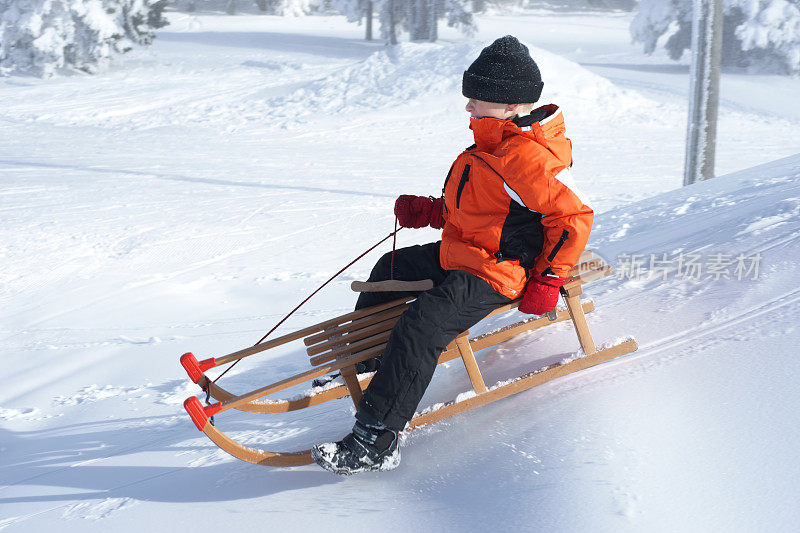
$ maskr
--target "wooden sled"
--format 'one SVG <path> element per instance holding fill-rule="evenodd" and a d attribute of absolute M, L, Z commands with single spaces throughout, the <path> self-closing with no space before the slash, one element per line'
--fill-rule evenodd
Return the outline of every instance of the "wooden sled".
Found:
<path fill-rule="evenodd" d="M 357 376 L 356 363 L 381 355 L 394 325 L 415 296 L 408 297 L 350 313 L 221 357 L 198 361 L 191 352 L 179 358 L 190 378 L 218 402 L 204 407 L 198 397 L 190 397 L 183 404 L 196 426 L 221 448 L 235 457 L 251 463 L 279 467 L 298 466 L 312 463 L 310 450 L 295 452 L 273 452 L 258 450 L 242 445 L 221 432 L 211 420 L 214 415 L 233 409 L 256 413 L 281 413 L 304 408 L 347 396 L 357 405 L 372 375 Z M 590 334 L 585 315 L 595 309 L 592 301 L 580 302 L 583 284 L 610 274 L 612 269 L 601 257 L 588 250 L 582 254 L 578 264 L 570 272 L 561 292 L 565 306 L 546 316 L 528 318 L 482 335 L 470 338 L 469 331 L 462 332 L 440 355 L 438 364 L 461 358 L 475 394 L 458 402 L 452 401 L 437 408 L 419 413 L 411 420 L 406 430 L 435 422 L 526 390 L 556 378 L 599 364 L 637 349 L 636 340 L 630 339 L 598 350 Z M 490 387 L 485 384 L 474 354 L 478 350 L 499 344 L 521 333 L 566 320 L 572 320 L 583 353 L 581 357 L 540 368 L 511 380 L 504 380 Z M 206 371 L 300 339 L 304 341 L 312 369 L 241 395 L 236 395 L 215 384 L 204 375 Z M 261 399 L 267 396 L 337 371 L 341 373 L 344 383 L 312 388 L 298 399 Z M 521 300 L 517 300 L 491 311 L 487 318 L 517 308 Z"/>

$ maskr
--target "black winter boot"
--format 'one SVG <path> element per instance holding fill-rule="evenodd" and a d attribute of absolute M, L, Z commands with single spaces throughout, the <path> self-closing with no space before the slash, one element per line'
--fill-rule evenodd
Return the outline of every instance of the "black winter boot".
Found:
<path fill-rule="evenodd" d="M 321 444 L 311 448 L 311 454 L 314 461 L 324 469 L 340 475 L 350 475 L 367 471 L 381 471 L 392 470 L 398 466 L 401 458 L 397 432 L 383 426 L 366 425 L 357 420 L 352 432 L 339 442 Z"/>

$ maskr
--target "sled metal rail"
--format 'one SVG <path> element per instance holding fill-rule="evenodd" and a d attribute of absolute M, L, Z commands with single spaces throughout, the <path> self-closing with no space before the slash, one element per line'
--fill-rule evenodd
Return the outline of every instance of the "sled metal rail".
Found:
<path fill-rule="evenodd" d="M 273 466 L 295 466 L 311 463 L 310 450 L 287 453 L 262 451 L 242 445 L 224 434 L 210 421 L 210 417 L 231 409 L 260 413 L 280 413 L 307 407 L 349 395 L 356 406 L 372 376 L 358 379 L 355 364 L 381 354 L 393 326 L 415 295 L 377 306 L 352 312 L 261 344 L 219 358 L 199 361 L 190 353 L 184 354 L 180 361 L 191 378 L 219 402 L 204 407 L 197 397 L 190 397 L 183 404 L 197 427 L 221 448 L 237 458 L 257 464 Z M 611 268 L 598 255 L 586 250 L 562 288 L 561 294 L 566 306 L 557 310 L 554 316 L 529 318 L 470 339 L 468 331 L 463 332 L 441 353 L 437 365 L 461 357 L 475 395 L 465 400 L 446 404 L 438 409 L 416 415 L 409 425 L 409 429 L 434 422 L 520 392 L 555 378 L 593 366 L 637 349 L 636 341 L 632 339 L 598 350 L 589 331 L 584 314 L 594 309 L 593 301 L 581 302 L 582 284 L 611 274 Z M 566 320 L 572 320 L 584 357 L 538 369 L 510 381 L 505 381 L 487 388 L 473 352 L 504 342 L 521 333 Z M 202 373 L 206 370 L 300 339 L 304 339 L 312 369 L 241 395 L 235 395 L 216 385 Z M 345 384 L 327 388 L 312 389 L 306 396 L 290 400 L 259 399 L 339 370 Z M 487 317 L 503 313 L 518 307 L 519 299 L 494 310 Z"/>

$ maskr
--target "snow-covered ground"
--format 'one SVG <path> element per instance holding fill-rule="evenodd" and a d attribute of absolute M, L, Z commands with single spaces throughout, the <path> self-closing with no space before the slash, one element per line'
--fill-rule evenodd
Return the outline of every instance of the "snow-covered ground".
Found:
<path fill-rule="evenodd" d="M 100 75 L 48 79 L 0 78 L 0 358 L 0 529 L 11 531 L 127 531 L 227 527 L 239 530 L 361 529 L 616 531 L 790 530 L 800 517 L 800 471 L 795 452 L 800 434 L 799 342 L 800 294 L 795 280 L 800 252 L 799 79 L 725 74 L 716 167 L 724 177 L 684 189 L 681 185 L 688 68 L 659 56 L 646 57 L 628 43 L 628 14 L 533 13 L 482 17 L 476 41 L 446 30 L 438 44 L 402 44 L 395 50 L 361 40 L 362 29 L 335 17 L 289 18 L 173 15 L 151 50 L 137 52 Z M 590 245 L 617 266 L 619 274 L 587 289 L 599 309 L 588 317 L 598 342 L 632 333 L 641 345 L 639 352 L 406 436 L 403 465 L 394 472 L 341 479 L 310 466 L 285 470 L 251 466 L 221 452 L 192 426 L 180 403 L 194 392 L 176 359 L 189 349 L 204 359 L 250 345 L 328 276 L 393 229 L 392 202 L 399 193 L 436 194 L 453 157 L 471 142 L 459 75 L 487 41 L 511 32 L 531 44 L 545 79 L 544 101 L 562 104 L 575 150 L 575 173 L 599 212 Z M 348 399 L 287 416 L 225 414 L 224 429 L 243 441 L 269 449 L 301 449 L 318 440 L 341 437 L 352 422 Z M 574 333 L 562 323 L 478 354 L 489 383 L 568 356 L 578 348 Z M 293 345 L 278 353 L 250 358 L 224 378 L 226 387 L 242 392 L 306 368 L 303 351 Z M 324 291 L 277 331 L 276 335 L 351 309 L 350 280 L 366 277 L 377 251 Z M 461 367 L 439 369 L 423 406 L 453 397 L 470 386 Z M 399 245 L 434 240 L 433 230 L 402 231 Z M 630 271 L 640 260 L 650 279 Z M 696 280 L 687 260 L 705 269 Z"/>

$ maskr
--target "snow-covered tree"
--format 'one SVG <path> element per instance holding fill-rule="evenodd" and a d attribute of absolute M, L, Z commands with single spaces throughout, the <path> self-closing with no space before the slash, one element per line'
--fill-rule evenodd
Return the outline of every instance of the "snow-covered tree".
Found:
<path fill-rule="evenodd" d="M 298 16 L 321 12 L 324 8 L 325 0 L 272 0 L 272 12 L 277 15 L 283 15 Z"/>
<path fill-rule="evenodd" d="M 445 20 L 449 26 L 459 28 L 466 33 L 471 33 L 474 29 L 471 6 L 472 0 L 372 0 L 373 11 L 380 24 L 381 37 L 393 43 L 397 41 L 396 35 L 398 30 L 407 31 L 411 40 L 426 40 L 435 41 L 438 37 L 438 20 Z M 368 0 L 331 0 L 331 7 L 346 16 L 349 21 L 362 23 L 367 13 Z"/>
<path fill-rule="evenodd" d="M 473 6 L 473 12 L 478 13 L 483 10 L 483 4 L 488 4 L 492 6 L 496 9 L 501 9 L 505 7 L 521 7 L 527 9 L 558 9 L 602 11 L 609 10 L 622 10 L 629 11 L 633 10 L 639 0 L 472 0 Z"/>
<path fill-rule="evenodd" d="M 778 70 L 789 73 L 800 73 L 800 0 L 724 0 L 723 45 L 723 65 L 746 67 L 762 70 Z M 679 59 L 691 45 L 692 0 L 641 0 L 639 9 L 631 25 L 631 33 L 635 41 L 643 43 L 645 52 L 649 54 L 653 52 L 663 36 L 668 36 L 663 44 L 673 59 Z"/>
<path fill-rule="evenodd" d="M 251 14 L 255 12 L 272 15 L 279 15 L 298 16 L 324 12 L 326 8 L 327 0 L 172 0 L 171 7 L 180 11 L 190 12 L 197 11 L 222 11 L 231 15 L 244 14 Z"/>
<path fill-rule="evenodd" d="M 94 73 L 98 65 L 115 54 L 127 52 L 135 45 L 149 45 L 154 37 L 153 30 L 167 24 L 161 14 L 168 0 L 0 0 L 0 73 L 15 71 L 28 72 L 44 76 L 52 75 L 57 68 L 70 67 Z"/>
<path fill-rule="evenodd" d="M 625 10 L 629 11 L 634 8 L 638 0 L 586 0 L 588 6 L 601 9 L 620 10 Z"/>

